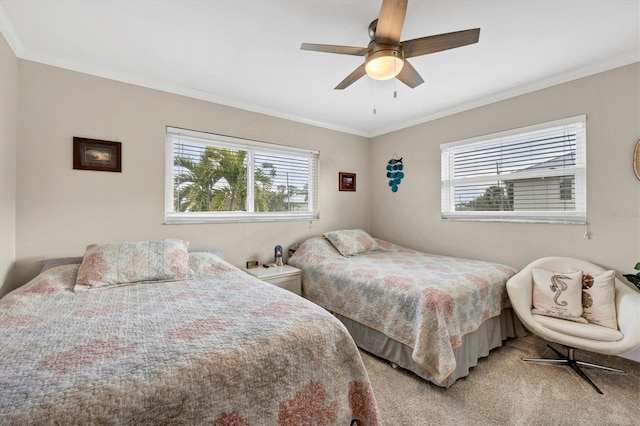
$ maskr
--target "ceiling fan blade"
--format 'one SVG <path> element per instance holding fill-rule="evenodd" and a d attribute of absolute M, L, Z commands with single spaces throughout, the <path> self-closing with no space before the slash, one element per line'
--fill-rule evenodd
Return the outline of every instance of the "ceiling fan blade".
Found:
<path fill-rule="evenodd" d="M 329 45 L 323 44 L 301 43 L 301 50 L 305 50 L 323 52 L 330 53 L 351 55 L 360 56 L 364 56 L 367 51 L 367 48 L 349 46 Z"/>
<path fill-rule="evenodd" d="M 375 32 L 375 39 L 376 43 L 393 44 L 399 43 L 406 14 L 407 4 L 407 0 L 383 0 Z"/>
<path fill-rule="evenodd" d="M 346 88 L 365 75 L 366 75 L 365 64 L 363 63 L 350 74 L 341 82 L 333 90 L 341 90 Z"/>
<path fill-rule="evenodd" d="M 424 81 L 414 67 L 405 59 L 403 67 L 401 72 L 395 77 L 411 88 L 414 88 L 423 83 Z"/>
<path fill-rule="evenodd" d="M 479 39 L 480 28 L 472 29 L 423 37 L 402 42 L 402 47 L 405 58 L 409 58 L 460 47 L 471 44 L 477 43 Z"/>

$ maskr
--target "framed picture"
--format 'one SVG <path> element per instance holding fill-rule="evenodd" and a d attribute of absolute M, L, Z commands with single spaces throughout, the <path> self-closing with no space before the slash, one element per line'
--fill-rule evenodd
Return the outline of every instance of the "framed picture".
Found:
<path fill-rule="evenodd" d="M 356 173 L 339 172 L 339 191 L 356 191 Z"/>
<path fill-rule="evenodd" d="M 633 162 L 634 170 L 636 176 L 640 181 L 640 140 L 639 140 L 636 145 L 634 153 L 634 158 Z"/>
<path fill-rule="evenodd" d="M 121 172 L 121 143 L 108 141 L 74 137 L 73 140 L 73 169 L 102 171 Z"/>
<path fill-rule="evenodd" d="M 246 264 L 246 269 L 253 269 L 258 267 L 259 266 L 259 262 L 257 261 L 247 261 Z"/>

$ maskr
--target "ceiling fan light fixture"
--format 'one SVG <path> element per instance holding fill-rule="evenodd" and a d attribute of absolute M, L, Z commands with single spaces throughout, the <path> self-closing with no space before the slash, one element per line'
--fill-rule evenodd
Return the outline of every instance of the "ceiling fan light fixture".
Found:
<path fill-rule="evenodd" d="M 396 77 L 402 70 L 404 63 L 404 56 L 400 46 L 382 45 L 377 45 L 366 55 L 365 66 L 365 71 L 370 77 L 376 80 L 387 80 Z"/>

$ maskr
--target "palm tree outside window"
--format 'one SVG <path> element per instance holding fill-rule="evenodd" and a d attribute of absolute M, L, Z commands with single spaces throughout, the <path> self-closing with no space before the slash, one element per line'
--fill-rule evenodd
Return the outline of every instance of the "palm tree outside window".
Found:
<path fill-rule="evenodd" d="M 297 148 L 180 129 L 167 128 L 167 209 L 165 216 L 167 223 L 234 221 L 287 220 L 305 220 L 318 218 L 317 195 L 317 174 L 318 152 Z"/>

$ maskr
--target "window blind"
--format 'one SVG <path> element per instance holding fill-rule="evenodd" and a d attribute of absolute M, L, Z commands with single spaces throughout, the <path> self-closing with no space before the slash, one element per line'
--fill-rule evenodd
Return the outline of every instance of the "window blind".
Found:
<path fill-rule="evenodd" d="M 443 219 L 462 220 L 486 220 L 567 223 L 586 223 L 586 115 L 570 118 L 441 145 L 441 211 Z"/>
<path fill-rule="evenodd" d="M 318 204 L 318 151 L 261 142 L 176 128 L 167 127 L 165 202 L 165 223 L 301 220 L 317 219 L 319 215 Z"/>

